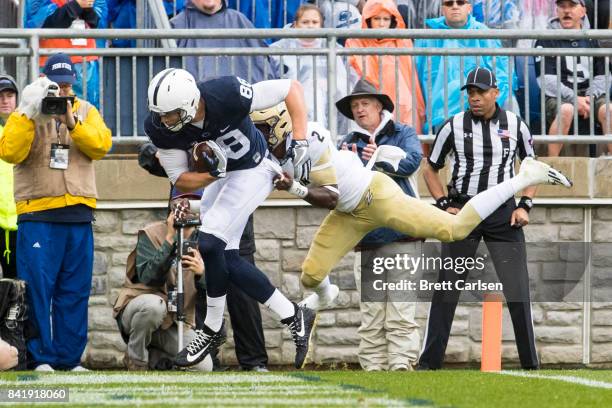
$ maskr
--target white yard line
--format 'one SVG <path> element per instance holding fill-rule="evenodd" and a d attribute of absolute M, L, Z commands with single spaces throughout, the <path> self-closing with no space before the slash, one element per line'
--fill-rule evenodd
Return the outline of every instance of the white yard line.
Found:
<path fill-rule="evenodd" d="M 499 374 L 518 377 L 531 378 L 543 379 L 560 381 L 575 384 L 596 388 L 608 389 L 612 389 L 612 383 L 573 376 L 557 375 L 547 375 L 530 372 L 518 371 L 510 371 L 502 370 Z"/>
<path fill-rule="evenodd" d="M 158 405 L 240 407 L 265 406 L 293 406 L 352 407 L 360 406 L 373 407 L 413 407 L 408 401 L 391 399 L 384 394 L 375 393 L 369 395 L 358 389 L 343 388 L 338 385 L 322 382 L 311 382 L 298 377 L 281 375 L 251 373 L 247 375 L 190 373 L 186 375 L 179 373 L 174 375 L 169 373 L 159 374 L 88 373 L 84 374 L 54 373 L 52 374 L 33 374 L 31 379 L 25 378 L 9 381 L 0 379 L 0 385 L 27 387 L 54 386 L 64 386 L 69 388 L 69 405 L 75 404 L 115 406 L 138 405 L 143 406 Z"/>
<path fill-rule="evenodd" d="M 296 377 L 265 374 L 252 374 L 246 375 L 195 373 L 186 374 L 180 373 L 174 374 L 109 374 L 99 373 L 65 374 L 60 373 L 38 374 L 27 375 L 21 377 L 32 377 L 31 379 L 25 378 L 14 380 L 8 380 L 0 379 L 0 385 L 17 385 L 28 386 L 62 384 L 84 384 L 88 385 L 109 384 L 128 384 L 141 383 L 170 384 L 174 383 L 183 384 L 209 384 L 264 383 L 297 383 L 305 381 Z"/>

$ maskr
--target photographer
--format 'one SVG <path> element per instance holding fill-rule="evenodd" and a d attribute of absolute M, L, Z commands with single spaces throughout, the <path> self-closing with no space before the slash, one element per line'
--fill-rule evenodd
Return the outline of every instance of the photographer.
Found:
<path fill-rule="evenodd" d="M 91 224 L 97 196 L 93 160 L 102 159 L 111 147 L 111 134 L 97 110 L 87 102 L 74 97 L 73 104 L 67 97 L 73 95 L 72 86 L 75 80 L 74 67 L 66 54 L 55 54 L 48 59 L 44 69 L 45 77 L 38 79 L 23 89 L 17 110 L 9 116 L 0 143 L 0 159 L 14 164 L 14 188 L 19 227 L 17 241 L 17 276 L 28 284 L 31 317 L 38 329 L 39 337 L 28 342 L 28 348 L 38 371 L 52 371 L 57 368 L 83 370 L 79 363 L 87 341 L 87 313 L 93 266 L 93 233 Z"/>
<path fill-rule="evenodd" d="M 188 198 L 179 198 L 172 201 L 170 213 L 165 221 L 153 223 L 139 231 L 137 247 L 128 256 L 125 282 L 115 303 L 113 315 L 127 344 L 127 349 L 124 362 L 129 370 L 140 370 L 169 368 L 178 350 L 178 328 L 175 322 L 176 314 L 176 297 L 170 295 L 176 287 L 177 275 L 177 268 L 175 260 L 177 256 L 176 230 L 175 223 L 186 225 L 189 219 L 198 219 L 198 214 L 190 212 Z M 183 227 L 183 268 L 184 308 L 186 324 L 191 327 L 184 331 L 185 345 L 194 339 L 196 292 L 196 286 L 204 272 L 204 264 L 197 247 L 198 231 L 194 226 Z M 208 358 L 194 367 L 198 370 L 212 371 L 212 360 Z"/>

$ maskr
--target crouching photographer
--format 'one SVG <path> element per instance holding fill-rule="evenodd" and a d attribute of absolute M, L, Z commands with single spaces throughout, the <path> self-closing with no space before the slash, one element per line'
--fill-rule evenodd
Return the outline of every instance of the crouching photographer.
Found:
<path fill-rule="evenodd" d="M 183 233 L 182 258 L 183 284 L 183 311 L 188 329 L 183 331 L 185 345 L 189 343 L 195 338 L 195 310 L 197 285 L 204 272 L 204 263 L 197 248 L 198 231 L 195 225 L 199 223 L 198 205 L 190 206 L 187 196 L 171 201 L 171 210 L 166 220 L 148 225 L 138 232 L 138 240 L 136 248 L 128 256 L 125 281 L 114 306 L 114 315 L 127 346 L 124 362 L 129 370 L 170 369 L 178 348 L 177 299 L 181 299 L 177 295 L 177 231 L 179 226 Z M 212 360 L 208 357 L 202 362 L 194 367 L 197 371 L 212 371 Z"/>
<path fill-rule="evenodd" d="M 39 78 L 22 90 L 18 107 L 8 118 L 0 142 L 0 159 L 14 164 L 14 184 L 18 229 L 16 249 L 19 256 L 17 260 L 17 277 L 27 283 L 30 318 L 40 336 L 29 341 L 27 347 L 37 371 L 53 371 L 57 369 L 82 370 L 80 359 L 87 342 L 87 314 L 93 267 L 93 235 L 92 224 L 97 194 L 93 160 L 101 160 L 112 147 L 111 133 L 96 108 L 87 102 L 73 96 L 72 85 L 75 81 L 74 67 L 68 56 L 60 53 L 50 56 L 43 70 L 44 77 Z"/>

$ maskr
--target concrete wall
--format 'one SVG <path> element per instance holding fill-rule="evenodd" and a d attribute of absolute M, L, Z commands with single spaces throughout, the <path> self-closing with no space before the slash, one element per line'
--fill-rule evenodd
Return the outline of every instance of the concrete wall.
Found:
<path fill-rule="evenodd" d="M 157 207 L 166 199 L 168 185 L 166 181 L 146 175 L 131 161 L 102 161 L 98 167 L 98 184 L 102 198 L 95 222 L 95 261 L 89 315 L 89 342 L 83 358 L 91 367 L 120 367 L 125 347 L 111 315 L 111 306 L 123 281 L 127 254 L 135 246 L 137 229 L 149 222 L 163 218 L 164 209 L 116 209 L 138 202 L 148 202 Z M 255 227 L 257 242 L 256 264 L 293 300 L 300 300 L 305 295 L 299 283 L 300 267 L 312 238 L 327 211 L 308 207 L 261 207 L 255 214 Z M 342 288 L 336 307 L 321 313 L 315 339 L 313 358 L 318 363 L 353 363 L 357 361 L 358 328 L 360 321 L 359 300 L 352 273 L 353 255 L 349 254 L 332 273 L 332 280 Z M 543 364 L 573 364 L 582 362 L 582 303 L 550 303 L 534 303 L 533 311 L 538 350 Z M 526 229 L 527 240 L 533 242 L 584 241 L 585 212 L 582 205 L 537 205 L 531 213 L 531 224 Z M 555 164 L 574 178 L 576 188 L 564 191 L 554 187 L 542 187 L 539 197 L 558 198 L 560 202 L 590 197 L 604 198 L 612 196 L 612 160 L 560 160 Z M 447 352 L 447 362 L 476 363 L 480 357 L 481 323 L 481 304 L 463 304 L 458 308 Z M 597 364 L 612 364 L 612 302 L 592 304 L 592 363 Z M 288 333 L 264 307 L 262 313 L 270 364 L 291 364 L 294 356 L 294 347 Z M 592 241 L 597 242 L 612 242 L 612 204 L 603 204 L 592 209 Z M 518 361 L 509 315 L 505 309 L 503 331 L 503 360 L 514 363 Z M 231 334 L 222 352 L 222 362 L 236 364 Z M 417 309 L 417 318 L 423 333 L 429 304 L 421 302 Z M 529 259 L 531 271 L 541 270 L 545 262 L 534 252 Z M 599 265 L 603 269 L 612 269 L 612 258 Z"/>

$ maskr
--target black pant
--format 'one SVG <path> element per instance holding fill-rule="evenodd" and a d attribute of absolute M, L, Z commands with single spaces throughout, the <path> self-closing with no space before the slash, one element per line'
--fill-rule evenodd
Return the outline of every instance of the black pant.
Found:
<path fill-rule="evenodd" d="M 16 266 L 16 247 L 17 231 L 8 231 L 8 243 L 7 240 L 7 230 L 0 229 L 0 266 L 3 278 L 17 279 Z M 4 255 L 7 250 L 11 251 L 8 258 Z"/>
<path fill-rule="evenodd" d="M 511 214 L 516 207 L 514 199 L 510 199 L 480 224 L 465 240 L 442 245 L 442 258 L 474 257 L 480 240 L 484 238 L 496 270 L 497 275 L 503 286 L 507 304 L 513 325 L 520 362 L 523 368 L 537 368 L 539 364 L 537 357 L 529 297 L 529 283 L 524 235 L 523 230 L 510 227 Z M 456 290 L 434 291 L 432 300 L 423 352 L 419 360 L 419 365 L 424 368 L 441 369 L 460 292 Z M 460 275 L 453 270 L 441 269 L 439 273 L 438 282 L 467 279 L 467 271 Z"/>

